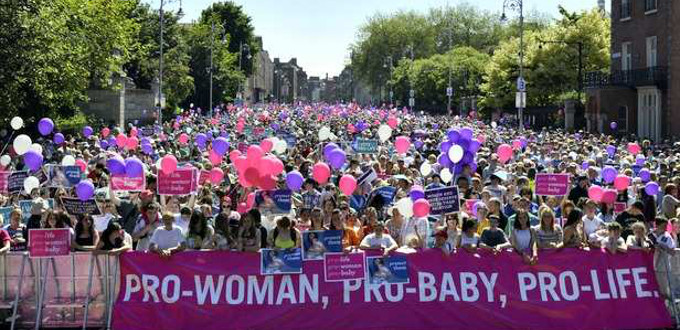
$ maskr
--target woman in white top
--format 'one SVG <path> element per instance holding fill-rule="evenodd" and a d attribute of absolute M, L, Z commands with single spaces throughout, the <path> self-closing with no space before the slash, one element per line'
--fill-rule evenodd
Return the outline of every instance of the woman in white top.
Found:
<path fill-rule="evenodd" d="M 445 226 L 444 230 L 446 231 L 447 237 L 447 242 L 450 246 L 455 247 L 459 246 L 460 239 L 462 234 L 459 225 L 461 221 L 459 221 L 460 213 L 450 213 L 445 216 Z"/>
<path fill-rule="evenodd" d="M 584 233 L 588 238 L 593 233 L 600 229 L 604 228 L 604 223 L 596 214 L 598 206 L 596 202 L 590 199 L 588 199 L 585 204 L 584 208 L 585 214 L 582 219 L 584 231 Z"/>
<path fill-rule="evenodd" d="M 460 237 L 458 248 L 462 248 L 469 252 L 476 252 L 479 242 L 479 236 L 477 233 L 477 221 L 470 219 L 466 219 L 463 224 L 462 229 L 462 234 Z"/>
<path fill-rule="evenodd" d="M 528 264 L 535 264 L 537 260 L 537 242 L 535 232 L 530 226 L 529 217 L 521 213 L 526 213 L 526 210 L 521 210 L 517 211 L 516 221 L 514 221 L 510 239 L 512 245 L 516 252 L 522 256 L 524 262 Z"/>

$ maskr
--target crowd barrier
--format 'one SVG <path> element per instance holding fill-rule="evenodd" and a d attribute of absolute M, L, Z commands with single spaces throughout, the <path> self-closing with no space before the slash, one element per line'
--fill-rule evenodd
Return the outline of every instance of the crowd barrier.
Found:
<path fill-rule="evenodd" d="M 74 253 L 67 257 L 39 259 L 30 259 L 26 253 L 12 253 L 0 256 L 0 290 L 0 315 L 6 328 L 49 328 L 53 327 L 88 328 L 111 328 L 114 314 L 114 305 L 120 289 L 120 262 L 117 256 L 95 255 L 88 253 Z M 654 258 L 655 273 L 661 296 L 666 297 L 666 305 L 673 318 L 676 328 L 680 323 L 678 306 L 680 302 L 680 254 L 670 255 L 663 253 L 657 253 Z M 226 268 L 232 268 L 234 273 L 246 273 L 250 271 L 240 266 L 233 264 Z M 210 260 L 209 256 L 215 256 L 215 252 L 205 252 L 205 258 L 184 258 L 190 260 Z M 155 259 L 157 256 L 146 256 L 135 254 L 142 257 L 141 261 Z M 187 252 L 200 255 L 204 252 Z M 158 304 L 148 303 L 158 308 Z"/>

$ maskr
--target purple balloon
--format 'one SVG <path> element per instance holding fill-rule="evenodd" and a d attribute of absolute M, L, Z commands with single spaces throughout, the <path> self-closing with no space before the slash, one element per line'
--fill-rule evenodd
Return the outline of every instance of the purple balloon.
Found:
<path fill-rule="evenodd" d="M 522 147 L 522 148 L 526 148 L 527 144 L 528 146 L 528 141 L 525 136 L 524 138 L 523 136 L 519 138 L 520 142 L 520 143 Z"/>
<path fill-rule="evenodd" d="M 222 137 L 219 137 L 213 141 L 213 149 L 218 155 L 222 156 L 228 151 L 229 147 L 229 143 L 226 138 Z"/>
<path fill-rule="evenodd" d="M 471 140 L 470 142 L 467 150 L 470 152 L 474 154 L 475 153 L 481 148 L 481 144 L 479 141 L 475 140 Z"/>
<path fill-rule="evenodd" d="M 100 147 L 100 148 L 105 149 L 107 149 L 109 146 L 108 142 L 105 140 L 101 140 L 99 141 Z"/>
<path fill-rule="evenodd" d="M 83 135 L 86 137 L 90 137 L 93 133 L 93 128 L 89 126 L 85 126 L 83 129 Z"/>
<path fill-rule="evenodd" d="M 464 151 L 469 150 L 471 141 L 466 139 L 459 139 L 458 143 L 457 143 L 463 150 Z"/>
<path fill-rule="evenodd" d="M 639 178 L 644 182 L 646 182 L 650 181 L 651 177 L 651 173 L 650 172 L 647 168 L 642 168 L 638 174 Z"/>
<path fill-rule="evenodd" d="M 618 173 L 616 169 L 614 167 L 610 166 L 606 166 L 602 171 L 601 175 L 607 184 L 613 183 Z"/>
<path fill-rule="evenodd" d="M 330 156 L 329 156 L 332 151 L 339 148 L 340 147 L 336 144 L 331 142 L 325 145 L 323 151 L 324 157 L 325 159 L 329 159 Z"/>
<path fill-rule="evenodd" d="M 290 171 L 286 176 L 286 181 L 287 187 L 293 191 L 299 191 L 303 185 L 304 179 L 301 173 L 297 171 Z"/>
<path fill-rule="evenodd" d="M 447 132 L 447 136 L 449 140 L 452 143 L 457 143 L 461 136 L 459 132 L 455 129 L 449 129 Z"/>
<path fill-rule="evenodd" d="M 613 158 L 616 153 L 616 147 L 612 145 L 608 145 L 606 148 L 606 151 L 610 158 Z"/>
<path fill-rule="evenodd" d="M 415 148 L 417 149 L 421 149 L 423 147 L 424 143 L 424 142 L 420 140 L 416 140 L 414 143 Z"/>
<path fill-rule="evenodd" d="M 145 144 L 149 144 L 149 145 L 151 144 L 151 140 L 147 137 L 143 137 L 140 142 L 140 144 L 144 145 Z"/>
<path fill-rule="evenodd" d="M 474 163 L 474 156 L 472 153 L 466 152 L 465 153 L 460 163 L 465 164 L 470 164 Z"/>
<path fill-rule="evenodd" d="M 36 171 L 40 169 L 42 165 L 43 161 L 43 156 L 39 153 L 33 150 L 29 150 L 23 155 L 24 159 L 24 163 L 32 170 L 30 171 Z"/>
<path fill-rule="evenodd" d="M 142 151 L 146 154 L 149 155 L 153 154 L 153 147 L 149 144 L 142 144 L 141 147 Z"/>
<path fill-rule="evenodd" d="M 449 167 L 453 164 L 452 163 L 446 153 L 441 153 L 438 158 L 438 162 L 441 166 L 445 167 Z"/>
<path fill-rule="evenodd" d="M 53 131 L 54 127 L 54 123 L 51 119 L 47 118 L 43 118 L 39 121 L 38 125 L 38 129 L 41 135 L 45 136 L 50 134 Z"/>
<path fill-rule="evenodd" d="M 460 137 L 467 140 L 471 140 L 473 136 L 474 133 L 472 128 L 466 127 L 460 130 Z"/>
<path fill-rule="evenodd" d="M 143 163 L 137 158 L 129 158 L 125 160 L 125 171 L 127 176 L 130 177 L 138 177 L 143 176 L 144 170 Z"/>
<path fill-rule="evenodd" d="M 658 183 L 654 182 L 648 182 L 645 186 L 645 192 L 648 194 L 646 195 L 655 196 L 657 195 L 659 191 L 659 187 Z"/>
<path fill-rule="evenodd" d="M 587 170 L 589 167 L 589 163 L 588 161 L 584 161 L 582 164 L 582 168 L 583 170 Z"/>
<path fill-rule="evenodd" d="M 610 127 L 612 130 L 616 130 L 618 126 L 617 122 L 612 122 L 610 123 Z"/>
<path fill-rule="evenodd" d="M 644 155 L 640 154 L 639 153 L 636 157 L 636 164 L 640 166 L 643 166 L 646 160 L 646 157 Z"/>
<path fill-rule="evenodd" d="M 122 175 L 126 173 L 126 168 L 125 161 L 119 156 L 107 160 L 107 168 L 111 174 L 120 175 Z"/>
<path fill-rule="evenodd" d="M 198 133 L 195 137 L 195 141 L 198 146 L 204 149 L 207 141 L 207 137 L 206 135 L 202 133 Z"/>
<path fill-rule="evenodd" d="M 56 133 L 53 138 L 53 142 L 58 145 L 60 145 L 64 143 L 65 142 L 65 138 L 63 134 L 61 133 Z"/>
<path fill-rule="evenodd" d="M 93 184 L 90 180 L 83 180 L 78 183 L 75 188 L 76 190 L 76 194 L 81 201 L 86 201 L 90 199 L 94 194 L 95 188 Z"/>
<path fill-rule="evenodd" d="M 412 201 L 414 202 L 420 199 L 424 199 L 425 197 L 424 191 L 421 189 L 415 188 L 417 189 L 411 189 L 410 193 L 409 194 Z"/>
<path fill-rule="evenodd" d="M 345 164 L 346 160 L 346 153 L 342 150 L 338 148 L 336 148 L 329 153 L 328 161 L 333 169 L 337 170 L 341 168 Z"/>
<path fill-rule="evenodd" d="M 445 141 L 441 142 L 439 146 L 440 151 L 443 153 L 448 153 L 448 151 L 451 147 L 454 144 L 446 139 Z"/>

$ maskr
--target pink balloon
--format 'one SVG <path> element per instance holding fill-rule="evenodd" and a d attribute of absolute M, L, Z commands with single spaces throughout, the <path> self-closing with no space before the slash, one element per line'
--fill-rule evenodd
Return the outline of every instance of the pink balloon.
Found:
<path fill-rule="evenodd" d="M 477 136 L 477 140 L 480 144 L 484 144 L 486 141 L 486 136 L 481 134 Z"/>
<path fill-rule="evenodd" d="M 124 134 L 120 133 L 116 138 L 116 143 L 119 148 L 123 148 L 126 146 L 127 142 L 127 138 Z"/>
<path fill-rule="evenodd" d="M 87 164 L 84 160 L 79 158 L 80 159 L 76 159 L 75 164 L 80 167 L 82 173 L 85 173 L 87 168 Z"/>
<path fill-rule="evenodd" d="M 413 203 L 413 213 L 415 217 L 419 218 L 426 217 L 430 212 L 430 206 L 429 202 L 425 199 L 419 199 Z"/>
<path fill-rule="evenodd" d="M 248 194 L 246 200 L 246 205 L 248 209 L 252 208 L 254 204 L 255 200 L 255 196 L 256 197 L 254 192 L 252 192 Z"/>
<path fill-rule="evenodd" d="M 244 156 L 243 155 L 236 157 L 236 159 L 234 161 L 234 165 L 238 171 L 243 172 L 245 171 L 247 164 L 247 158 Z"/>
<path fill-rule="evenodd" d="M 515 150 L 520 150 L 522 146 L 521 145 L 521 141 L 519 140 L 514 140 L 512 143 L 512 148 Z"/>
<path fill-rule="evenodd" d="M 130 136 L 133 137 L 137 137 L 138 135 L 138 131 L 136 127 L 133 127 L 130 131 Z"/>
<path fill-rule="evenodd" d="M 396 129 L 398 125 L 398 121 L 394 116 L 390 116 L 387 121 L 388 126 L 393 129 Z"/>
<path fill-rule="evenodd" d="M 616 202 L 617 195 L 617 191 L 612 189 L 605 189 L 601 197 L 601 202 L 608 204 L 612 204 Z"/>
<path fill-rule="evenodd" d="M 269 156 L 265 157 L 264 157 L 257 163 L 257 167 L 261 174 L 265 175 L 269 175 L 274 174 L 276 164 L 275 163 L 275 158 L 273 159 Z"/>
<path fill-rule="evenodd" d="M 218 154 L 211 150 L 209 154 L 209 157 L 211 164 L 215 165 L 219 165 L 222 161 L 222 156 L 221 156 Z"/>
<path fill-rule="evenodd" d="M 242 155 L 242 154 L 239 150 L 235 149 L 236 150 L 232 150 L 229 154 L 229 158 L 232 163 L 234 162 L 236 158 Z"/>
<path fill-rule="evenodd" d="M 327 164 L 320 162 L 314 165 L 312 169 L 312 175 L 315 181 L 316 181 L 320 184 L 325 184 L 328 180 L 330 178 L 331 172 L 330 168 Z"/>
<path fill-rule="evenodd" d="M 501 144 L 497 149 L 497 154 L 501 163 L 505 163 L 512 158 L 513 150 L 511 146 L 507 144 Z"/>
<path fill-rule="evenodd" d="M 281 174 L 284 170 L 284 165 L 282 161 L 277 158 L 276 157 L 273 161 L 273 171 L 272 173 L 273 175 L 277 175 Z"/>
<path fill-rule="evenodd" d="M 260 147 L 264 153 L 266 153 L 270 152 L 273 147 L 273 142 L 271 141 L 272 140 L 268 138 L 263 140 L 262 140 L 260 144 Z"/>
<path fill-rule="evenodd" d="M 167 155 L 162 158 L 161 163 L 160 162 L 162 172 L 167 175 L 171 174 L 176 171 L 178 164 L 178 162 L 174 155 Z"/>
<path fill-rule="evenodd" d="M 629 143 L 627 147 L 627 149 L 631 154 L 636 155 L 641 152 L 641 147 L 636 143 Z"/>
<path fill-rule="evenodd" d="M 174 130 L 175 129 L 179 129 L 180 128 L 180 124 L 177 122 L 176 121 L 173 125 Z"/>
<path fill-rule="evenodd" d="M 102 136 L 103 137 L 107 137 L 110 133 L 110 129 L 108 127 L 104 127 L 106 128 L 103 128 L 101 132 Z"/>
<path fill-rule="evenodd" d="M 215 167 L 210 171 L 210 175 L 211 181 L 214 185 L 219 185 L 222 181 L 224 177 L 224 173 L 223 170 L 217 167 Z"/>
<path fill-rule="evenodd" d="M 257 168 L 252 167 L 248 167 L 244 172 L 243 171 L 245 180 L 253 186 L 259 186 L 260 172 Z"/>
<path fill-rule="evenodd" d="M 354 191 L 356 189 L 357 183 L 356 179 L 353 176 L 346 174 L 341 177 L 341 178 L 339 182 L 339 188 L 345 195 L 350 196 Z"/>
<path fill-rule="evenodd" d="M 400 154 L 405 154 L 408 150 L 410 147 L 411 143 L 409 138 L 405 136 L 400 136 L 396 138 L 395 143 L 395 147 L 396 151 Z"/>
<path fill-rule="evenodd" d="M 136 150 L 139 144 L 139 140 L 138 138 L 133 136 L 133 137 L 128 138 L 126 142 L 126 149 L 129 150 Z"/>
<path fill-rule="evenodd" d="M 260 146 L 256 145 L 250 145 L 247 150 L 247 158 L 249 159 L 253 159 L 258 160 L 262 158 L 264 154 L 263 150 Z"/>
<path fill-rule="evenodd" d="M 270 175 L 264 175 L 259 178 L 259 185 L 261 189 L 266 190 L 273 190 L 276 188 L 277 184 L 277 179 Z"/>
<path fill-rule="evenodd" d="M 614 182 L 614 186 L 618 191 L 622 191 L 627 189 L 630 184 L 630 179 L 628 176 L 624 175 L 619 175 L 615 178 Z"/>
<path fill-rule="evenodd" d="M 179 137 L 179 142 L 182 144 L 187 144 L 189 140 L 189 138 L 188 134 L 184 133 L 182 133 Z"/>
<path fill-rule="evenodd" d="M 593 200 L 597 202 L 601 202 L 604 191 L 601 186 L 593 185 L 588 190 L 588 197 Z"/>
<path fill-rule="evenodd" d="M 246 213 L 248 211 L 248 207 L 247 207 L 246 203 L 239 203 L 237 207 L 237 212 L 241 214 Z"/>
<path fill-rule="evenodd" d="M 245 126 L 242 122 L 239 122 L 238 124 L 237 122 L 236 129 L 238 133 L 242 133 L 244 129 L 244 125 Z"/>

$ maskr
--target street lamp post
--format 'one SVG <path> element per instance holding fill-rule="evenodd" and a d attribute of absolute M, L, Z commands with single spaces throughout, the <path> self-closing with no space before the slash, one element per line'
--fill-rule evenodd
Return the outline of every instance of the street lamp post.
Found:
<path fill-rule="evenodd" d="M 210 63 L 209 72 L 210 76 L 209 87 L 209 99 L 210 97 L 209 106 L 209 113 L 211 118 L 213 115 L 213 78 L 214 66 L 213 62 L 214 44 L 215 24 L 214 19 L 211 23 L 211 38 L 210 59 Z M 222 43 L 225 43 L 226 41 L 224 33 L 225 33 L 225 29 L 221 24 L 218 25 L 220 29 L 220 33 L 223 34 Z"/>
<path fill-rule="evenodd" d="M 523 75 L 524 71 L 523 65 L 524 49 L 524 27 L 523 4 L 523 0 L 504 0 L 503 7 L 503 12 L 501 20 L 505 20 L 506 18 L 505 9 L 517 11 L 519 13 L 520 35 L 519 65 L 519 77 L 518 81 L 524 81 Z M 523 116 L 523 111 L 524 103 L 520 99 L 518 110 L 519 124 L 520 131 L 524 129 Z M 522 93 L 525 91 L 517 91 Z"/>
<path fill-rule="evenodd" d="M 393 75 L 393 60 L 392 56 L 387 56 L 384 60 L 383 68 L 389 68 L 390 79 L 389 84 L 389 97 L 390 105 L 393 104 L 393 81 L 392 83 Z"/>
<path fill-rule="evenodd" d="M 249 45 L 242 42 L 240 42 L 239 49 L 239 71 L 242 71 L 242 65 L 243 53 L 245 52 L 249 52 L 250 50 Z M 237 94 L 237 98 L 239 98 L 239 94 L 243 99 L 243 84 L 239 82 L 239 86 Z M 250 54 L 248 54 L 248 58 L 250 59 Z"/>
<path fill-rule="evenodd" d="M 158 121 L 162 126 L 162 109 L 163 91 L 162 93 L 163 85 L 163 63 L 164 29 L 164 6 L 166 2 L 169 4 L 178 0 L 161 0 L 160 3 L 159 13 L 160 25 L 160 47 L 159 70 L 159 98 Z M 178 16 L 181 16 L 183 12 L 182 9 L 182 4 L 181 0 L 179 0 L 180 8 L 178 12 Z"/>
<path fill-rule="evenodd" d="M 415 92 L 413 89 L 413 83 L 412 79 L 409 79 L 409 88 L 410 86 L 409 95 L 409 107 L 411 108 L 411 112 L 415 110 Z M 410 53 L 410 57 L 411 61 L 410 65 L 412 66 L 414 62 L 414 48 L 411 44 L 408 48 L 408 52 Z"/>

